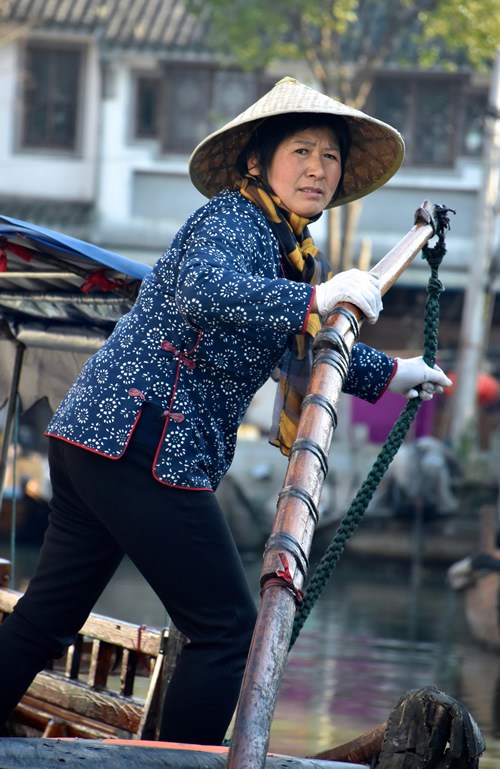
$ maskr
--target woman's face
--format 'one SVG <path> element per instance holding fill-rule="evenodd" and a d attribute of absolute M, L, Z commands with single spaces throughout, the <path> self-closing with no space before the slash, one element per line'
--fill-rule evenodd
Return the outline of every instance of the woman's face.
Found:
<path fill-rule="evenodd" d="M 338 140 L 334 132 L 329 127 L 311 127 L 296 132 L 283 140 L 276 149 L 267 173 L 267 181 L 272 189 L 286 207 L 299 216 L 311 218 L 321 213 L 330 202 L 341 177 L 341 159 Z M 258 166 L 250 162 L 249 172 L 257 175 L 260 171 Z"/>

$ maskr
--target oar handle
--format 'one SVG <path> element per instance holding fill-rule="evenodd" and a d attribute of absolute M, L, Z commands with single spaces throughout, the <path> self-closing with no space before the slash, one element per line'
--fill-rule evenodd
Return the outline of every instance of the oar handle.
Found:
<path fill-rule="evenodd" d="M 356 339 L 355 328 L 347 313 L 335 312 L 325 322 L 327 336 L 331 329 L 336 340 L 344 340 L 332 355 L 326 350 L 327 360 L 322 360 L 323 349 L 317 352 L 306 398 L 303 404 L 297 437 L 292 448 L 283 487 L 279 497 L 272 533 L 266 545 L 261 575 L 262 597 L 244 677 L 228 756 L 227 769 L 263 769 L 269 740 L 271 722 L 292 634 L 297 597 L 306 576 L 311 543 L 318 516 L 318 503 L 328 463 L 328 454 L 336 421 L 336 405 L 341 393 L 344 372 L 349 364 L 347 358 Z M 371 271 L 380 277 L 382 295 L 388 290 L 435 232 L 432 206 L 425 201 L 416 213 L 413 227 L 402 239 Z M 360 324 L 365 317 L 357 307 L 346 303 L 346 307 Z M 275 579 L 284 569 L 289 580 Z"/>
<path fill-rule="evenodd" d="M 321 760 L 326 760 L 359 764 L 370 764 L 374 756 L 378 756 L 381 752 L 384 735 L 387 723 L 383 723 L 371 729 L 352 740 L 341 745 L 326 750 L 311 756 L 311 758 Z"/>
<path fill-rule="evenodd" d="M 404 237 L 371 269 L 370 273 L 379 277 L 382 296 L 391 288 L 400 276 L 407 268 L 413 260 L 415 256 L 435 233 L 436 229 L 434 217 L 434 206 L 426 199 L 415 212 L 414 225 Z M 364 320 L 364 316 L 359 308 L 347 302 L 337 304 L 335 309 L 339 307 L 346 307 L 360 322 Z M 324 325 L 330 327 L 337 324 L 338 316 L 333 313 Z"/>
<path fill-rule="evenodd" d="M 436 232 L 434 217 L 434 206 L 427 200 L 415 211 L 414 227 L 369 271 L 380 278 L 381 293 L 385 294 L 409 265 L 417 253 Z"/>

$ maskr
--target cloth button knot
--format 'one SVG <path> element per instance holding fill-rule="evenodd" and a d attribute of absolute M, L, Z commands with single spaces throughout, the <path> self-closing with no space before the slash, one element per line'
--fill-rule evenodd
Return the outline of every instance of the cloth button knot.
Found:
<path fill-rule="evenodd" d="M 184 421 L 186 419 L 185 418 L 184 414 L 180 413 L 170 413 L 166 411 L 164 412 L 163 413 L 163 417 L 168 419 L 176 423 L 180 423 Z"/>
<path fill-rule="evenodd" d="M 136 388 L 130 388 L 128 391 L 128 395 L 132 397 L 137 397 L 144 401 L 145 400 L 145 396 L 143 392 Z"/>
<path fill-rule="evenodd" d="M 189 358 L 187 354 L 177 350 L 167 339 L 161 343 L 160 347 L 163 351 L 170 352 L 188 368 L 192 369 L 196 368 L 196 362 Z"/>

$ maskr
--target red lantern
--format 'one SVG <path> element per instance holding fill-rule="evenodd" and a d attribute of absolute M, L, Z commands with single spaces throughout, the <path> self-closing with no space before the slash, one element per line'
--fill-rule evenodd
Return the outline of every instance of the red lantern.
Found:
<path fill-rule="evenodd" d="M 498 400 L 500 396 L 500 385 L 497 379 L 490 375 L 486 374 L 479 374 L 476 381 L 476 392 L 478 403 L 481 405 L 488 405 Z"/>
<path fill-rule="evenodd" d="M 478 374 L 476 381 L 476 395 L 478 404 L 482 406 L 491 404 L 500 399 L 500 383 L 496 378 L 488 374 Z M 449 394 L 453 393 L 456 389 L 456 383 L 457 379 L 455 371 L 447 375 L 452 380 L 452 385 L 444 390 Z"/>

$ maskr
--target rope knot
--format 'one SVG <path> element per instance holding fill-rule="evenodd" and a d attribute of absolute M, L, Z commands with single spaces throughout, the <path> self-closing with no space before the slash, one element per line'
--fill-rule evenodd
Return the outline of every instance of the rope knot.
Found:
<path fill-rule="evenodd" d="M 274 577 L 272 573 L 266 575 L 261 580 L 261 594 L 270 587 L 274 586 L 285 587 L 290 590 L 294 597 L 297 605 L 303 604 L 302 603 L 304 596 L 303 592 L 295 585 L 290 571 L 287 557 L 284 552 L 279 552 L 278 555 L 280 559 L 283 569 L 277 569 L 274 573 Z"/>
<path fill-rule="evenodd" d="M 276 569 L 276 576 L 280 579 L 284 581 L 293 593 L 298 603 L 301 603 L 303 596 L 303 592 L 295 586 L 291 573 L 289 569 L 289 565 L 288 560 L 284 552 L 279 552 L 279 557 L 283 567 L 283 569 Z"/>
<path fill-rule="evenodd" d="M 436 204 L 434 208 L 434 213 L 436 221 L 436 232 L 438 239 L 437 243 L 431 248 L 427 243 L 422 250 L 422 255 L 427 261 L 432 270 L 438 270 L 442 260 L 446 253 L 445 236 L 445 232 L 450 229 L 450 222 L 448 214 L 451 213 L 456 214 L 456 211 L 443 205 Z"/>

